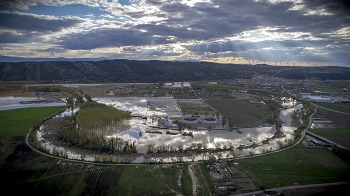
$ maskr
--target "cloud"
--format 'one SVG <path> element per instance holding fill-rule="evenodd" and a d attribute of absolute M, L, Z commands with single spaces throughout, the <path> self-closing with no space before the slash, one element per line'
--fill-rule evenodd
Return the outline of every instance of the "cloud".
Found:
<path fill-rule="evenodd" d="M 20 12 L 0 11 L 0 28 L 8 30 L 16 30 L 15 34 L 1 31 L 0 43 L 26 43 L 35 39 L 43 38 L 42 42 L 53 44 L 68 54 L 89 50 L 90 54 L 98 50 L 101 55 L 106 48 L 112 48 L 128 57 L 143 58 L 152 57 L 156 59 L 169 56 L 183 58 L 195 58 L 216 57 L 233 55 L 237 57 L 254 58 L 276 60 L 317 58 L 324 60 L 332 56 L 350 60 L 346 55 L 349 51 L 349 41 L 350 11 L 348 1 L 340 0 L 246 0 L 242 1 L 222 0 L 183 0 L 179 1 L 139 0 L 122 3 L 116 1 L 62 0 L 30 0 L 26 1 L 14 0 L 6 0 L 1 3 L 12 8 L 27 9 L 29 13 L 33 6 L 59 6 L 75 4 L 98 8 L 103 13 L 89 18 L 56 17 Z M 175 46 L 180 46 L 181 52 L 177 50 Z M 108 54 L 114 54 L 109 49 Z"/>
<path fill-rule="evenodd" d="M 100 4 L 97 2 L 89 0 L 74 0 L 76 1 L 68 0 L 58 0 L 60 1 L 54 0 L 2 0 L 1 2 L 0 0 L 0 5 L 9 7 L 14 8 L 25 10 L 29 10 L 31 6 L 36 6 L 40 4 L 50 6 L 61 6 L 75 4 L 80 4 L 92 7 L 98 7 Z"/>
<path fill-rule="evenodd" d="M 149 33 L 134 29 L 96 29 L 87 32 L 72 34 L 63 37 L 60 43 L 64 48 L 76 50 L 77 49 L 89 50 L 91 49 L 103 47 L 110 47 L 133 46 L 137 46 L 155 44 L 162 44 L 171 43 L 171 41 L 164 37 L 155 36 Z"/>
<path fill-rule="evenodd" d="M 18 34 L 10 32 L 3 32 L 5 33 L 0 33 L 0 43 L 23 43 L 31 41 L 29 40 L 35 35 L 31 33 L 23 34 Z"/>
<path fill-rule="evenodd" d="M 46 17 L 32 15 L 12 13 L 0 12 L 0 26 L 1 28 L 5 28 L 19 30 L 29 31 L 46 32 L 50 32 L 59 31 L 64 28 L 68 28 L 73 26 L 83 21 L 81 21 L 77 19 L 61 18 L 44 18 Z"/>

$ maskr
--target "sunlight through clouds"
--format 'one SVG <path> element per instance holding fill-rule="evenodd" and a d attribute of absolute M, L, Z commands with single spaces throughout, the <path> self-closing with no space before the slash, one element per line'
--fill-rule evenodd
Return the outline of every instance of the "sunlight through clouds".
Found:
<path fill-rule="evenodd" d="M 70 57 L 74 54 L 84 57 L 95 58 L 104 57 L 112 59 L 117 58 L 172 60 L 187 60 L 191 59 L 200 60 L 227 58 L 255 59 L 261 61 L 282 61 L 289 59 L 304 61 L 314 60 L 319 61 L 331 61 L 344 64 L 350 59 L 344 55 L 344 51 L 349 52 L 350 29 L 349 7 L 340 1 L 277 0 L 257 0 L 235 1 L 207 0 L 181 0 L 177 1 L 143 0 L 105 0 L 101 1 L 81 0 L 76 1 L 64 0 L 59 1 L 51 0 L 6 0 L 0 2 L 0 55 L 16 57 L 36 58 L 59 57 Z M 26 48 L 30 48 L 31 52 L 23 52 L 28 49 L 17 48 L 14 44 L 20 44 Z M 42 48 L 33 47 L 33 43 L 43 46 Z M 318 50 L 309 50 L 316 47 Z"/>

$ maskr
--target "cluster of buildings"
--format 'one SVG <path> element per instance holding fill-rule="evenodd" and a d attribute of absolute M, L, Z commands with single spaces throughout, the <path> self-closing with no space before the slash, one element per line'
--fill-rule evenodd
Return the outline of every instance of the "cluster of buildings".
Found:
<path fill-rule="evenodd" d="M 164 84 L 164 88 L 180 88 L 191 87 L 191 83 L 189 82 L 169 82 L 171 83 L 166 83 Z"/>

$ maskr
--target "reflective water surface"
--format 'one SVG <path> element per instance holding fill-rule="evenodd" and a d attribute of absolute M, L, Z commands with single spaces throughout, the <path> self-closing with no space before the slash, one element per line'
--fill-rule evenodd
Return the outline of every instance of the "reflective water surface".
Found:
<path fill-rule="evenodd" d="M 0 110 L 8 110 L 24 108 L 39 107 L 58 106 L 64 106 L 67 104 L 62 100 L 48 100 L 44 98 L 38 97 L 18 97 L 9 96 L 5 97 L 0 97 Z"/>
<path fill-rule="evenodd" d="M 287 144 L 289 140 L 294 140 L 294 131 L 296 127 L 291 126 L 293 112 L 297 109 L 302 108 L 302 105 L 288 104 L 288 108 L 280 111 L 279 117 L 283 121 L 281 129 L 285 137 L 275 139 L 271 139 L 277 131 L 275 125 L 267 125 L 251 128 L 244 128 L 237 130 L 224 130 L 214 129 L 210 131 L 206 130 L 189 130 L 185 129 L 184 132 L 192 132 L 192 136 L 185 136 L 180 134 L 178 130 L 162 129 L 151 127 L 148 121 L 145 117 L 149 117 L 153 115 L 164 116 L 182 116 L 181 109 L 176 105 L 176 100 L 170 97 L 166 98 L 154 98 L 130 97 L 128 98 L 96 98 L 96 101 L 110 105 L 122 110 L 131 112 L 134 117 L 129 121 L 130 128 L 116 134 L 106 135 L 106 138 L 117 137 L 129 142 L 137 144 L 138 154 L 134 155 L 109 155 L 89 152 L 76 149 L 55 146 L 52 141 L 48 141 L 42 138 L 45 133 L 40 129 L 37 136 L 40 142 L 42 148 L 46 149 L 49 153 L 67 157 L 71 159 L 94 161 L 131 162 L 135 163 L 146 162 L 168 162 L 205 160 L 213 158 L 226 158 L 241 157 L 260 154 L 276 150 Z M 160 155 L 156 153 L 152 154 L 147 153 L 151 146 L 154 149 L 167 149 L 172 152 L 177 152 L 190 149 L 202 149 L 200 153 L 169 153 Z M 68 115 L 72 112 L 67 111 L 63 114 Z M 167 134 L 170 130 L 172 134 Z M 209 151 L 210 149 L 215 151 Z"/>

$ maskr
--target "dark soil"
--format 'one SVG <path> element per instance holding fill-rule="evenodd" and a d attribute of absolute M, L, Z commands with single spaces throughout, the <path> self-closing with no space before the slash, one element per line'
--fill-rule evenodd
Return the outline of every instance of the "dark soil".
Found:
<path fill-rule="evenodd" d="M 334 122 L 335 124 L 345 126 L 349 128 L 350 128 L 350 115 L 343 114 L 328 110 L 320 108 L 317 108 L 317 112 L 314 118 L 325 118 Z"/>
<path fill-rule="evenodd" d="M 30 157 L 31 149 L 24 143 L 21 144 L 17 145 L 13 152 L 8 156 L 5 160 L 6 163 L 11 164 L 15 162 L 21 162 L 25 160 L 29 155 Z"/>

